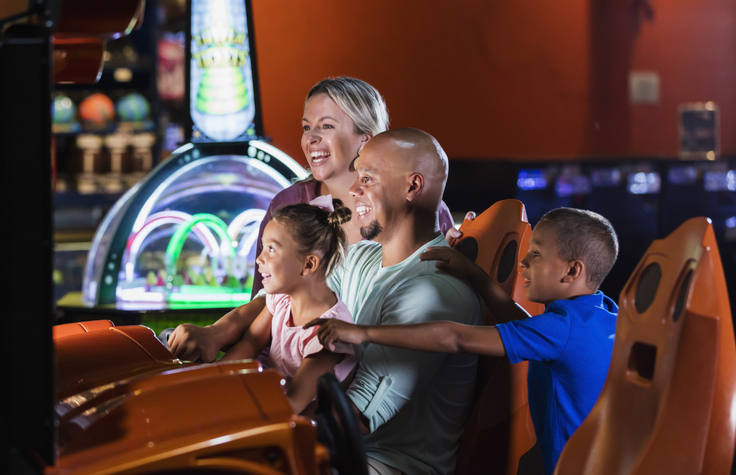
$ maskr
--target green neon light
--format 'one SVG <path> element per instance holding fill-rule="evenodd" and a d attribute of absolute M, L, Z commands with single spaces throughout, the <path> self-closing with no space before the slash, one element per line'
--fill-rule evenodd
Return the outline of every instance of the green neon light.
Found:
<path fill-rule="evenodd" d="M 174 293 L 169 295 L 168 300 L 172 302 L 188 302 L 192 303 L 201 302 L 248 302 L 250 299 L 250 294 L 242 293 L 214 294 L 197 294 L 196 296 L 191 294 L 178 294 Z"/>
<path fill-rule="evenodd" d="M 227 233 L 227 226 L 223 220 L 216 216 L 208 213 L 201 213 L 193 215 L 191 220 L 181 224 L 177 229 L 171 239 L 165 253 L 165 262 L 168 275 L 172 276 L 176 274 L 176 265 L 182 251 L 186 239 L 194 226 L 200 223 L 204 223 L 218 235 L 222 241 L 232 244 L 231 240 Z M 229 257 L 235 258 L 235 251 L 233 245 L 228 245 L 227 248 Z"/>

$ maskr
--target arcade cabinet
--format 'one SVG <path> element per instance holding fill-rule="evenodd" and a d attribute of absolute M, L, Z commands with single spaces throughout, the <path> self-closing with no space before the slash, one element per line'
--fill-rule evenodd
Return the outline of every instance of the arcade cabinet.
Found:
<path fill-rule="evenodd" d="M 0 473 L 38 473 L 38 463 L 53 465 L 56 457 L 53 406 L 55 400 L 52 328 L 54 309 L 52 274 L 53 233 L 52 226 L 51 81 L 68 80 L 94 82 L 99 75 L 106 38 L 128 34 L 139 22 L 143 3 L 139 0 L 121 0 L 111 9 L 104 3 L 79 0 L 65 0 L 62 5 L 58 2 L 12 0 L 0 2 L 0 95 L 0 139 L 4 168 L 0 176 L 4 216 L 8 223 L 22 225 L 22 237 L 5 227 L 0 247 L 7 277 L 2 286 L 0 321 L 0 344 L 3 360 L 0 376 L 3 387 L 0 398 L 0 424 L 1 428 Z"/>
<path fill-rule="evenodd" d="M 81 295 L 71 295 L 60 300 L 57 306 L 65 313 L 64 322 L 102 317 L 126 324 L 144 323 L 159 331 L 182 320 L 210 323 L 191 317 L 206 314 L 213 321 L 231 308 L 249 302 L 259 226 L 267 208 L 276 193 L 308 175 L 303 167 L 263 139 L 255 49 L 249 2 L 233 0 L 190 0 L 188 12 L 186 91 L 189 107 L 186 143 L 117 201 L 97 229 L 88 256 Z"/>

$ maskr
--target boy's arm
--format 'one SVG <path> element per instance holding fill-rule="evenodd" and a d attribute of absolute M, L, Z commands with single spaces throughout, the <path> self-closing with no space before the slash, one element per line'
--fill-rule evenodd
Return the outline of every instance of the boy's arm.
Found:
<path fill-rule="evenodd" d="M 327 351 L 321 351 L 303 359 L 292 380 L 286 395 L 290 402 L 295 413 L 299 414 L 304 411 L 316 395 L 318 378 L 325 373 L 333 373 L 334 367 L 345 356 L 342 354 L 338 354 Z"/>
<path fill-rule="evenodd" d="M 221 359 L 221 361 L 227 361 L 256 358 L 263 350 L 268 343 L 271 336 L 272 315 L 268 307 L 264 307 L 259 315 L 246 331 L 242 338 L 229 349 Z"/>
<path fill-rule="evenodd" d="M 318 336 L 321 343 L 327 348 L 335 341 L 354 344 L 360 344 L 367 342 L 388 346 L 415 350 L 448 353 L 470 353 L 497 356 L 505 356 L 506 352 L 499 333 L 495 326 L 478 326 L 466 325 L 454 322 L 434 322 L 405 325 L 388 325 L 376 326 L 356 325 L 334 319 L 315 319 L 304 326 L 320 325 Z"/>
<path fill-rule="evenodd" d="M 229 312 L 212 325 L 201 327 L 191 324 L 183 324 L 178 326 L 171 335 L 168 342 L 170 349 L 175 356 L 189 361 L 193 361 L 199 358 L 206 362 L 211 362 L 215 360 L 219 351 L 235 343 L 241 339 L 246 329 L 254 322 L 265 306 L 265 297 L 259 297 L 246 304 L 240 306 Z"/>
<path fill-rule="evenodd" d="M 423 253 L 419 255 L 420 260 L 437 260 L 435 267 L 456 277 L 467 279 L 478 293 L 498 323 L 504 323 L 509 321 L 527 319 L 530 315 L 519 305 L 479 266 L 455 249 L 447 247 L 430 247 Z"/>

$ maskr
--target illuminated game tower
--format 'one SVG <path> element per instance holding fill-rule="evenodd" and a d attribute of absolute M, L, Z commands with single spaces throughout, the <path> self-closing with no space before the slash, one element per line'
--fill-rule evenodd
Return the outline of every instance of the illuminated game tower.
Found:
<path fill-rule="evenodd" d="M 187 90 L 189 105 L 188 143 L 177 150 L 123 196 L 113 207 L 100 225 L 93 240 L 85 270 L 82 298 L 83 305 L 119 311 L 166 309 L 234 307 L 248 301 L 250 297 L 257 235 L 262 218 L 273 196 L 296 180 L 306 176 L 306 171 L 287 155 L 263 140 L 249 0 L 190 0 L 190 31 L 188 35 Z M 67 303 L 63 298 L 58 305 L 63 308 Z"/>

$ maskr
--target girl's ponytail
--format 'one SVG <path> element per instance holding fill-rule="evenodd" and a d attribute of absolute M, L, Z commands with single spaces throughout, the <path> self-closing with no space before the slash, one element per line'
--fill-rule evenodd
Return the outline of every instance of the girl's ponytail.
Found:
<path fill-rule="evenodd" d="M 325 267 L 325 276 L 329 275 L 340 263 L 347 252 L 347 239 L 341 225 L 351 220 L 351 209 L 344 207 L 340 200 L 334 198 L 332 202 L 334 211 L 304 203 L 282 206 L 273 213 L 272 219 L 282 222 L 287 223 L 290 234 L 297 244 L 299 252 L 304 255 L 314 252 L 320 253 Z"/>
<path fill-rule="evenodd" d="M 342 224 L 347 222 L 351 219 L 352 213 L 350 209 L 344 206 L 341 200 L 337 199 L 333 199 L 333 203 L 334 211 L 330 212 L 328 216 L 328 220 L 332 233 L 330 241 L 329 249 L 325 255 L 327 260 L 326 275 L 329 275 L 342 261 L 347 253 L 347 238 L 342 228 Z"/>

